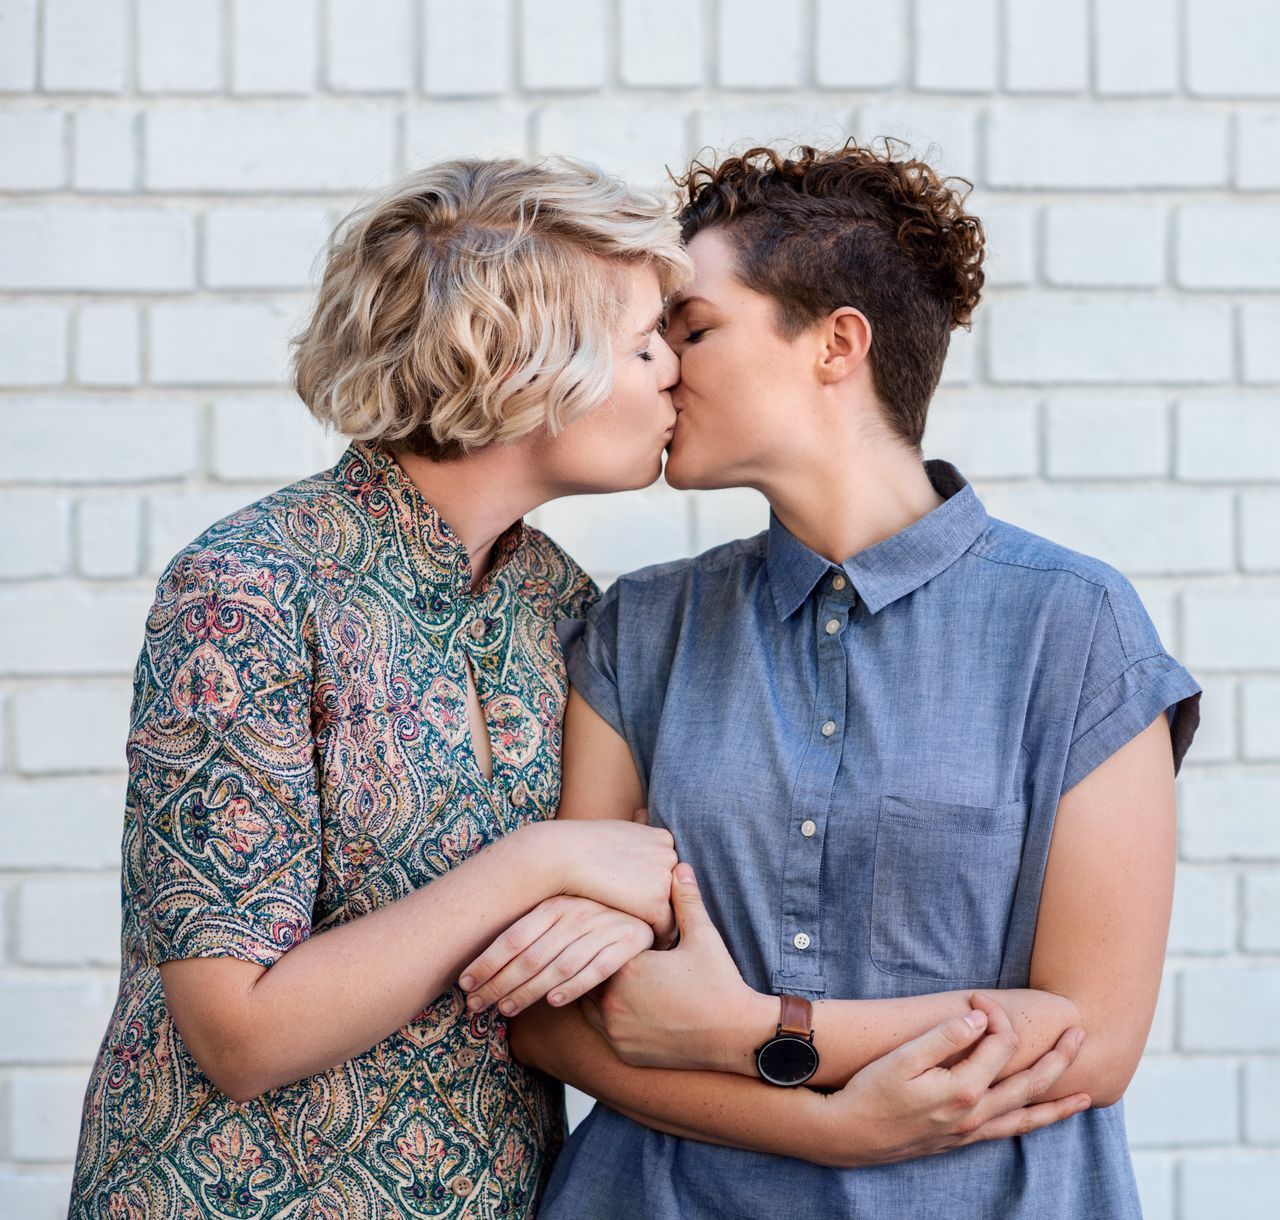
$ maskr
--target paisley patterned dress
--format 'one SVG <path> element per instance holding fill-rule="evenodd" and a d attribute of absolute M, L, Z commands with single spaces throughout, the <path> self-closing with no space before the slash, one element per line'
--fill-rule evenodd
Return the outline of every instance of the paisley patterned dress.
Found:
<path fill-rule="evenodd" d="M 171 959 L 228 955 L 268 967 L 299 942 L 405 896 L 526 821 L 553 817 L 558 799 L 565 671 L 553 623 L 582 614 L 598 592 L 588 577 L 547 537 L 519 522 L 497 542 L 491 575 L 473 592 L 467 550 L 385 450 L 354 442 L 333 469 L 279 491 L 219 522 L 174 558 L 161 578 L 135 677 L 123 846 L 121 978 L 119 996 L 85 1094 L 70 1215 L 128 1220 L 291 1218 L 510 1217 L 532 1215 L 565 1126 L 560 1086 L 510 1059 L 504 1019 L 492 1012 L 471 1016 L 457 988 L 445 992 L 399 1031 L 347 1063 L 243 1103 L 232 1102 L 201 1073 L 166 1009 L 157 964 Z M 465 703 L 468 658 L 492 741 L 493 779 L 483 773 L 471 748 Z"/>

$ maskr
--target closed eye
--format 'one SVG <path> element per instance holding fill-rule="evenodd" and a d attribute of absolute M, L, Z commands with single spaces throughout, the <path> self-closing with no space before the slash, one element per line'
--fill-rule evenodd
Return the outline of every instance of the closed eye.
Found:
<path fill-rule="evenodd" d="M 689 331 L 684 338 L 683 342 L 688 343 L 696 343 L 704 336 L 708 328 L 702 328 Z"/>

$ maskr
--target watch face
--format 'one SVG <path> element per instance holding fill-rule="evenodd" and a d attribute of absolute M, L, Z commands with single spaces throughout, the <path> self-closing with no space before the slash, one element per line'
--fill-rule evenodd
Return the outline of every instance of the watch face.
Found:
<path fill-rule="evenodd" d="M 781 1034 L 769 1040 L 757 1053 L 757 1064 L 760 1075 L 766 1080 L 776 1085 L 791 1086 L 802 1084 L 814 1074 L 818 1065 L 817 1052 L 810 1041 L 796 1036 Z"/>

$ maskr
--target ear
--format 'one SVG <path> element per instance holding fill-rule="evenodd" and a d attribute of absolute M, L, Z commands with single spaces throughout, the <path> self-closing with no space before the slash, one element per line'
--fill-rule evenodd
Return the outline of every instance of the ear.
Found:
<path fill-rule="evenodd" d="M 872 336 L 871 324 L 862 312 L 852 307 L 840 307 L 834 311 L 820 324 L 819 381 L 826 386 L 840 382 L 864 364 L 870 348 Z"/>

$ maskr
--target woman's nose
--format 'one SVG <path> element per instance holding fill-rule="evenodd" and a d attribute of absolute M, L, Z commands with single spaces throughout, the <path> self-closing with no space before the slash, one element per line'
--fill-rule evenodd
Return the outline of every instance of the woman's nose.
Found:
<path fill-rule="evenodd" d="M 657 369 L 660 389 L 665 392 L 673 389 L 680 379 L 680 363 L 679 358 L 663 336 L 659 335 L 655 337 L 658 347 L 656 354 L 658 359 Z"/>

